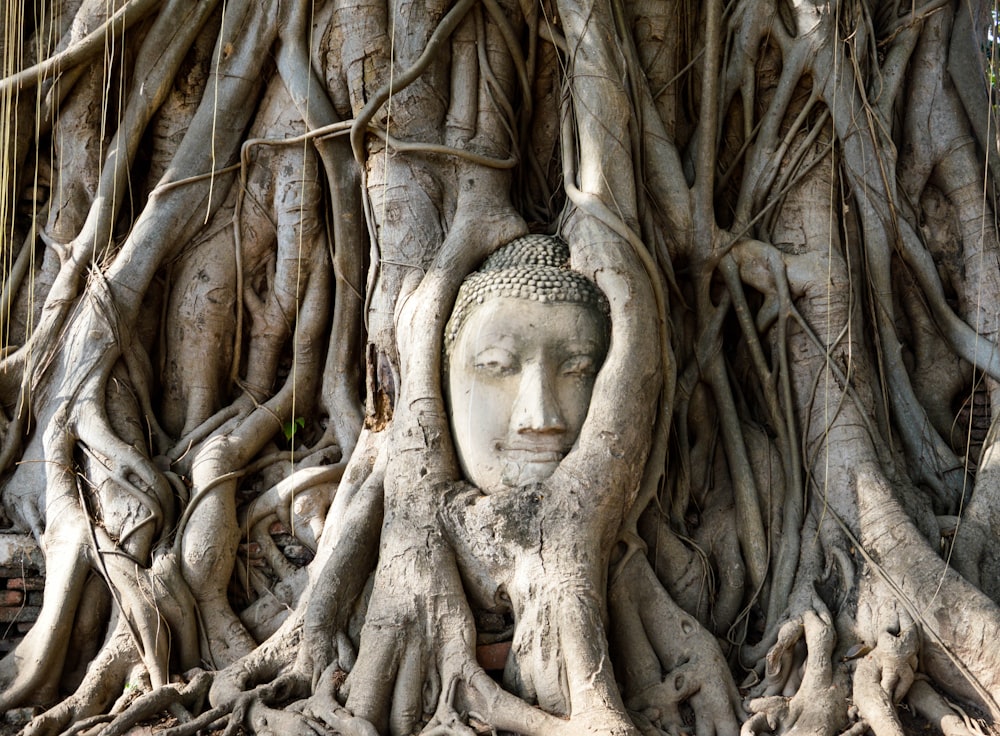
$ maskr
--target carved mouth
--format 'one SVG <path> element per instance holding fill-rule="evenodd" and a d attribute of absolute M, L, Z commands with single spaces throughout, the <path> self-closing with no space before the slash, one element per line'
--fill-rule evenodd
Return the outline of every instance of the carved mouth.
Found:
<path fill-rule="evenodd" d="M 553 474 L 569 450 L 531 447 L 520 445 L 514 447 L 508 446 L 499 448 L 502 454 L 502 484 L 508 487 L 519 487 L 532 483 L 542 482 Z"/>

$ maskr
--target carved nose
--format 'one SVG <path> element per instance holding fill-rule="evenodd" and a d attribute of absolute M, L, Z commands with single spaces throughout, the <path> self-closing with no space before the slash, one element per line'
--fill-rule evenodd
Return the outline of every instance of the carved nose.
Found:
<path fill-rule="evenodd" d="M 533 364 L 525 367 L 522 374 L 513 414 L 515 428 L 518 433 L 561 433 L 566 431 L 566 423 L 555 394 L 551 379 L 541 365 Z"/>

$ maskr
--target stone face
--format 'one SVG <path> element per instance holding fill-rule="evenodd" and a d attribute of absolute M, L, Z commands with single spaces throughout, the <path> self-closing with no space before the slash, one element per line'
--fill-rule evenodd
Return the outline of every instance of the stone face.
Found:
<path fill-rule="evenodd" d="M 607 299 L 593 282 L 569 268 L 570 253 L 567 244 L 557 237 L 535 234 L 519 238 L 501 247 L 463 281 L 446 328 L 444 386 L 458 459 L 466 478 L 486 494 L 539 482 L 549 478 L 575 443 L 587 414 L 595 378 L 608 349 Z"/>
<path fill-rule="evenodd" d="M 451 422 L 458 457 L 467 479 L 486 493 L 543 481 L 551 475 L 576 441 L 588 411 L 594 380 L 607 351 L 601 315 L 589 306 L 571 303 L 543 303 L 503 297 L 493 299 L 475 309 L 464 323 L 456 339 L 447 370 L 447 389 Z"/>

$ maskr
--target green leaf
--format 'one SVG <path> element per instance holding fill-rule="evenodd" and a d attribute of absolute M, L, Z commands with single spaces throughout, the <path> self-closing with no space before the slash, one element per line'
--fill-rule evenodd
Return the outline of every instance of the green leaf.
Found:
<path fill-rule="evenodd" d="M 300 416 L 291 421 L 285 422 L 282 426 L 283 432 L 287 440 L 292 441 L 298 429 L 304 428 L 305 422 L 305 418 Z"/>

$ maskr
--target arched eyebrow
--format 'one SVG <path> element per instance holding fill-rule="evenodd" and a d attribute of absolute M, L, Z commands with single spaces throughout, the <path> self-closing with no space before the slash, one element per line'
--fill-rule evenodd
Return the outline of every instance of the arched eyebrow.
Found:
<path fill-rule="evenodd" d="M 477 354 L 483 350 L 493 347 L 498 347 L 512 352 L 518 349 L 524 339 L 512 333 L 506 332 L 495 332 L 488 328 L 480 331 L 473 336 L 471 334 L 472 342 L 468 347 L 475 348 L 474 352 Z"/>
<path fill-rule="evenodd" d="M 603 358 L 607 351 L 607 340 L 596 340 L 584 338 L 575 338 L 564 345 L 564 354 L 568 356 L 571 355 L 586 354 L 598 358 Z"/>

